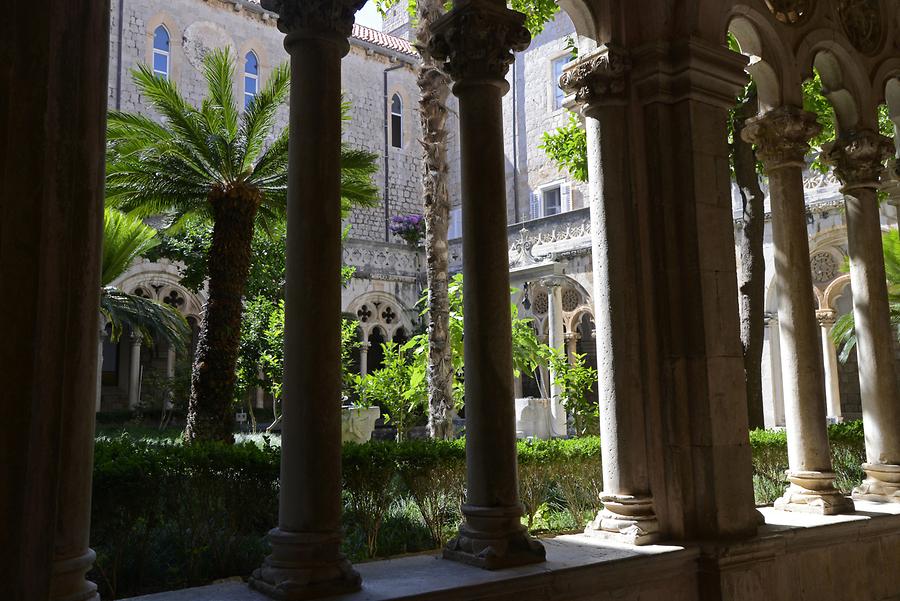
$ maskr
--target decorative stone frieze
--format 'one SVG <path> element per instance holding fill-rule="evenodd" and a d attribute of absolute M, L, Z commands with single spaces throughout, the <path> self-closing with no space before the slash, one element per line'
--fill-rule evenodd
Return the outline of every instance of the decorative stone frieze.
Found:
<path fill-rule="evenodd" d="M 487 81 L 506 86 L 505 79 L 509 66 L 514 60 L 513 52 L 525 50 L 531 42 L 530 34 L 524 26 L 525 15 L 482 0 L 464 0 L 456 3 L 454 9 L 434 22 L 433 35 L 428 50 L 435 59 L 442 62 L 444 71 L 451 76 L 456 85 Z"/>
<path fill-rule="evenodd" d="M 877 52 L 880 46 L 883 32 L 881 10 L 878 0 L 840 0 L 837 4 L 837 10 L 843 29 L 852 44 L 861 52 L 865 54 L 873 54 Z"/>
<path fill-rule="evenodd" d="M 626 76 L 631 67 L 631 61 L 628 53 L 618 47 L 605 45 L 581 59 L 564 70 L 559 82 L 560 87 L 569 95 L 574 95 L 576 102 L 588 104 L 612 97 L 620 97 L 624 95 L 626 84 Z"/>
<path fill-rule="evenodd" d="M 769 9 L 778 21 L 791 25 L 799 23 L 803 16 L 808 12 L 810 4 L 810 0 L 765 0 Z"/>
<path fill-rule="evenodd" d="M 770 170 L 789 165 L 805 166 L 805 157 L 809 150 L 809 141 L 822 130 L 816 119 L 815 114 L 792 106 L 782 106 L 752 119 L 748 120 L 742 132 L 742 137 L 745 141 L 756 145 L 758 157 Z"/>
<path fill-rule="evenodd" d="M 825 146 L 823 150 L 823 159 L 833 166 L 836 175 L 843 185 L 845 191 L 855 188 L 876 187 L 884 170 L 884 163 L 895 151 L 894 145 L 889 138 L 871 130 L 861 130 L 841 137 Z"/>
<path fill-rule="evenodd" d="M 364 5 L 366 0 L 261 0 L 262 8 L 279 14 L 278 25 L 279 30 L 286 34 L 299 33 L 319 37 L 339 37 L 346 40 L 351 34 L 356 12 Z"/>

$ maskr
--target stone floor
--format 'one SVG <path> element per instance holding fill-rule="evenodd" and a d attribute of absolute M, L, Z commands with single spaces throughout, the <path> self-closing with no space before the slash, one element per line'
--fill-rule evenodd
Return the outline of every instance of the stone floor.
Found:
<path fill-rule="evenodd" d="M 356 565 L 364 580 L 362 592 L 332 598 L 336 601 L 444 600 L 550 600 L 694 601 L 698 599 L 727 599 L 731 601 L 785 600 L 850 601 L 900 600 L 900 515 L 900 503 L 884 505 L 858 501 L 856 514 L 834 516 L 788 513 L 769 508 L 760 509 L 766 522 L 755 539 L 709 549 L 706 545 L 632 547 L 582 535 L 568 535 L 545 540 L 547 563 L 491 572 L 443 560 L 429 553 Z M 131 601 L 263 601 L 267 598 L 252 591 L 237 579 L 198 588 L 138 597 Z"/>

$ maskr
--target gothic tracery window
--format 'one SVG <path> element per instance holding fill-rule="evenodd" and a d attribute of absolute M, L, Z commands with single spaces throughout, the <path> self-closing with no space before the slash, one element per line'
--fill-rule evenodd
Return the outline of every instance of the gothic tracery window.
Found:
<path fill-rule="evenodd" d="M 153 39 L 153 73 L 157 76 L 162 78 L 168 80 L 170 76 L 170 36 L 168 31 L 162 24 L 155 29 Z"/>
<path fill-rule="evenodd" d="M 245 55 L 244 82 L 244 105 L 246 109 L 252 102 L 258 92 L 259 80 L 259 62 L 258 58 L 254 52 L 250 51 Z"/>

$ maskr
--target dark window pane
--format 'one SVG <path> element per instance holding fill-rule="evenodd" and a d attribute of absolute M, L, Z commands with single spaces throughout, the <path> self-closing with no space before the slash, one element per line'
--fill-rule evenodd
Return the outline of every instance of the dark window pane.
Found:
<path fill-rule="evenodd" d="M 391 136 L 392 146 L 399 148 L 402 146 L 402 118 L 398 115 L 392 115 L 391 120 Z"/>
<path fill-rule="evenodd" d="M 561 197 L 559 188 L 555 188 L 551 189 L 543 190 L 544 216 L 559 214 L 561 209 Z"/>
<path fill-rule="evenodd" d="M 391 109 L 392 114 L 398 115 L 402 114 L 402 101 L 399 96 L 400 95 L 395 94 L 392 98 Z"/>

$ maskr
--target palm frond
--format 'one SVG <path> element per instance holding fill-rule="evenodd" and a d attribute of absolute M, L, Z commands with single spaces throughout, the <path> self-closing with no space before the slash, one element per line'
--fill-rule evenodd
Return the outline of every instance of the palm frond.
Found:
<path fill-rule="evenodd" d="M 135 260 L 159 244 L 155 230 L 147 226 L 139 219 L 127 215 L 114 209 L 107 208 L 104 212 L 104 228 L 101 285 L 106 286 L 122 274 Z"/>
<path fill-rule="evenodd" d="M 278 109 L 286 100 L 290 91 L 290 69 L 288 63 L 283 63 L 273 70 L 263 88 L 253 99 L 245 109 L 238 138 L 238 155 L 242 157 L 241 172 L 249 172 L 264 146 L 266 135 L 274 127 Z"/>
<path fill-rule="evenodd" d="M 838 358 L 841 363 L 846 363 L 857 344 L 857 338 L 855 330 L 855 321 L 853 312 L 851 311 L 837 319 L 835 324 L 832 329 L 832 339 L 838 350 Z"/>
<path fill-rule="evenodd" d="M 209 94 L 204 104 L 212 121 L 210 131 L 218 132 L 230 142 L 234 141 L 238 135 L 238 111 L 236 107 L 233 84 L 235 71 L 234 58 L 229 48 L 213 50 L 204 57 L 204 75 L 207 83 Z"/>
<path fill-rule="evenodd" d="M 162 339 L 182 351 L 186 349 L 186 343 L 190 335 L 190 328 L 184 317 L 175 309 L 154 300 L 123 292 L 113 287 L 105 287 L 101 290 L 100 311 L 111 325 L 111 340 L 116 341 L 126 329 L 140 333 L 145 342 L 152 345 L 154 339 Z"/>

